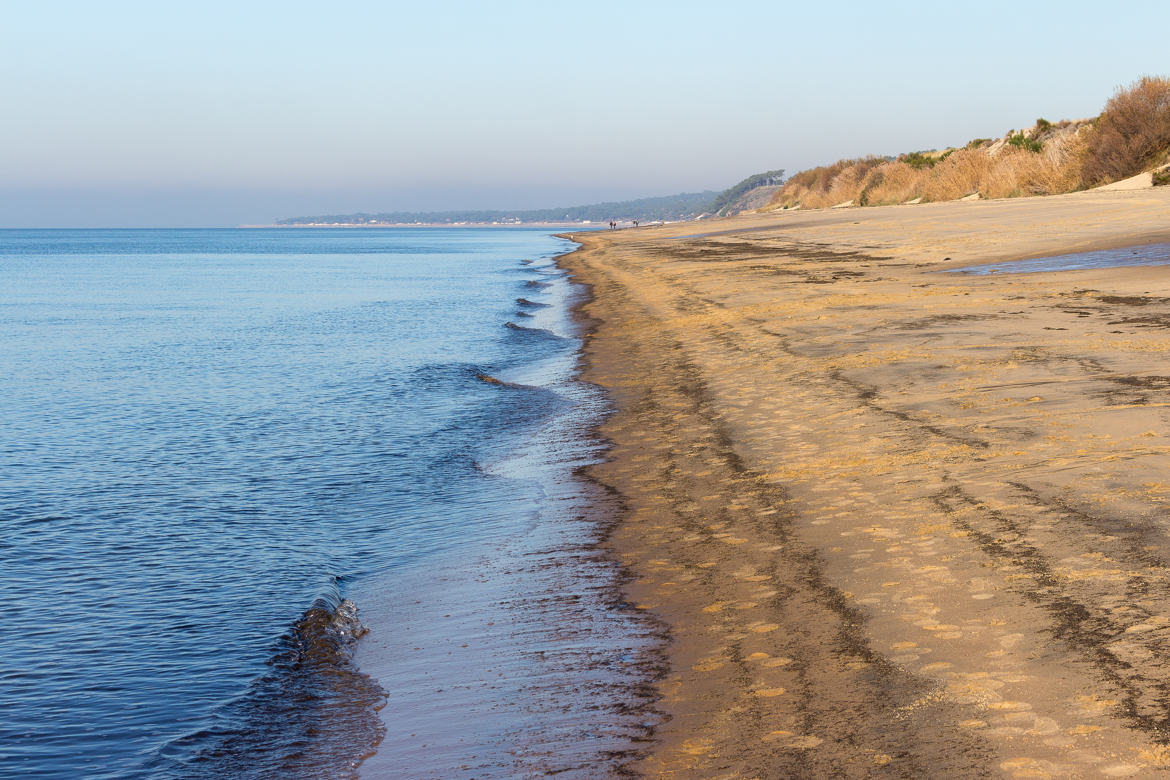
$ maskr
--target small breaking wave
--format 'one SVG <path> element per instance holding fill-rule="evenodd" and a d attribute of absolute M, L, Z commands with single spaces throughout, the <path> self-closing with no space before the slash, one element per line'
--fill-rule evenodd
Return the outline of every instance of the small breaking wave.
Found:
<path fill-rule="evenodd" d="M 283 778 L 356 778 L 358 767 L 384 737 L 385 729 L 376 711 L 385 705 L 387 694 L 373 679 L 358 670 L 352 660 L 356 640 L 368 632 L 359 619 L 356 604 L 335 594 L 317 599 L 279 640 L 267 664 L 271 668 L 242 696 L 226 705 L 216 714 L 214 726 L 171 742 L 163 751 L 153 776 L 173 777 L 258 778 L 276 767 Z"/>
<path fill-rule="evenodd" d="M 520 325 L 511 321 L 507 321 L 504 327 L 510 330 L 515 336 L 520 338 L 546 340 L 561 342 L 565 341 L 565 338 L 549 330 L 541 328 L 536 328 Z"/>

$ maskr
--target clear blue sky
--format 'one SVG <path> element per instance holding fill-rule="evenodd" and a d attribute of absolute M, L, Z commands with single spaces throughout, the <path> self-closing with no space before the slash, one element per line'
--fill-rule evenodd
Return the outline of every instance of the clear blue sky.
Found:
<path fill-rule="evenodd" d="M 0 34 L 0 226 L 162 226 L 251 224 L 293 215 L 361 210 L 540 207 L 725 187 L 749 174 L 770 168 L 796 170 L 847 156 L 941 147 L 1031 124 L 1040 115 L 1052 120 L 1095 115 L 1117 87 L 1145 74 L 1170 74 L 1165 41 L 1170 5 L 1164 2 L 799 3 L 773 2 L 385 2 L 69 2 L 3 3 Z"/>

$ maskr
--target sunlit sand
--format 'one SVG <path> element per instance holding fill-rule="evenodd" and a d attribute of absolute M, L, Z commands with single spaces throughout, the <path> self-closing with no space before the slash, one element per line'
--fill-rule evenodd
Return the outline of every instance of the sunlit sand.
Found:
<path fill-rule="evenodd" d="M 1170 191 L 1094 192 L 1047 198 L 769 214 L 701 224 L 578 236 L 585 247 L 562 261 L 594 290 L 584 314 L 596 318 L 586 377 L 611 391 L 621 411 L 603 428 L 614 449 L 593 475 L 622 493 L 627 509 L 610 543 L 633 574 L 630 599 L 671 625 L 670 671 L 658 684 L 668 719 L 639 770 L 650 776 L 965 776 L 985 772 L 1022 777 L 1135 775 L 1170 765 L 1170 754 L 1158 743 L 1170 721 L 1170 542 L 1165 510 L 1170 496 L 1170 369 L 1170 266 L 974 276 L 943 272 L 974 264 L 1163 241 L 1170 235 Z"/>

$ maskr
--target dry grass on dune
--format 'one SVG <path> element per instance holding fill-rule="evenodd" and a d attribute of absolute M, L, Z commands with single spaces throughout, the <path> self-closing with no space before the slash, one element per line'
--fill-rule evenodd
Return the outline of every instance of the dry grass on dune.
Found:
<path fill-rule="evenodd" d="M 869 171 L 885 163 L 886 159 L 878 157 L 870 157 L 850 160 L 843 160 L 828 166 L 824 166 L 800 172 L 792 177 L 777 194 L 790 189 L 801 197 L 799 201 L 805 208 L 821 208 L 856 199 L 865 183 Z"/>
<path fill-rule="evenodd" d="M 1040 119 L 1031 130 L 1012 133 L 993 143 L 979 138 L 962 148 L 940 153 L 912 153 L 895 158 L 869 157 L 842 161 L 797 173 L 777 191 L 765 210 L 794 207 L 823 208 L 851 202 L 855 205 L 892 205 L 920 199 L 924 201 L 954 200 L 978 193 L 988 199 L 1071 192 L 1134 175 L 1170 158 L 1170 79 L 1146 77 L 1116 93 L 1096 120 L 1054 124 Z"/>
<path fill-rule="evenodd" d="M 888 162 L 871 172 L 857 199 L 858 205 L 893 205 L 921 197 L 922 171 L 900 160 Z"/>
<path fill-rule="evenodd" d="M 920 192 L 924 200 L 936 201 L 957 199 L 975 193 L 988 198 L 1001 198 L 1067 192 L 1079 187 L 1077 163 L 1084 144 L 1083 133 L 1075 132 L 1053 137 L 1038 153 L 1006 144 L 992 150 L 970 149 L 959 150 L 927 172 Z"/>
<path fill-rule="evenodd" d="M 1071 191 L 1079 182 L 1075 160 L 1081 140 L 1074 135 L 1036 153 L 1004 145 L 994 153 L 981 149 L 957 149 L 932 166 L 914 167 L 901 159 L 889 160 L 871 158 L 815 169 L 802 182 L 795 177 L 774 196 L 771 207 L 790 207 L 798 204 L 806 208 L 825 208 L 851 201 L 857 205 L 893 205 L 920 198 L 924 201 L 955 200 L 978 192 L 983 197 L 997 198 Z"/>
<path fill-rule="evenodd" d="M 1111 98 L 1093 129 L 1090 144 L 1083 159 L 1081 177 L 1089 185 L 1101 184 L 1135 175 L 1152 166 L 1166 161 L 1170 140 L 1170 78 L 1146 76 L 1129 88 L 1120 90 Z"/>

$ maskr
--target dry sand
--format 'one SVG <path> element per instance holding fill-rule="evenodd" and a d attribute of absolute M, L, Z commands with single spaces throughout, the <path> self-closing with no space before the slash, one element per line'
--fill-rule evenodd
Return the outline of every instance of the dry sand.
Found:
<path fill-rule="evenodd" d="M 969 264 L 1170 239 L 1170 188 L 1137 192 L 1094 192 L 1046 198 L 771 214 L 693 225 L 576 235 L 585 247 L 562 260 L 594 292 L 587 378 L 609 389 L 619 409 L 603 429 L 613 443 L 611 458 L 592 475 L 624 496 L 624 515 L 609 543 L 634 576 L 628 596 L 668 624 L 672 634 L 659 706 L 667 716 L 649 753 L 631 768 L 651 777 L 1125 777 L 1170 772 L 1170 331 L 1170 267 L 971 277 L 937 271 Z"/>

